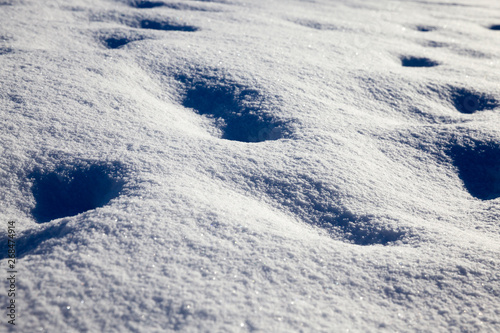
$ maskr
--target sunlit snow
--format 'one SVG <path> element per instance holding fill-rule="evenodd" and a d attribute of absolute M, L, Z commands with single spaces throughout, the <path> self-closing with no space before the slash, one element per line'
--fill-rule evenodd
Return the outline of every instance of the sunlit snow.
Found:
<path fill-rule="evenodd" d="M 1 277 L 0 304 L 3 308 L 0 331 L 39 332 L 500 332 L 500 2 L 491 0 L 163 0 L 0 0 L 0 207 Z M 8 323 L 7 221 L 16 221 L 16 327 Z"/>

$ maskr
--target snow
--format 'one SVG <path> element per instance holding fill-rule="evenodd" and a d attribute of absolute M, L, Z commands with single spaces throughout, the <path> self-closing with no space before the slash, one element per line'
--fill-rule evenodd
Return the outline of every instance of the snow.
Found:
<path fill-rule="evenodd" d="M 5 313 L 1 322 L 1 331 L 38 332 L 490 332 L 500 331 L 500 141 L 499 44 L 500 5 L 494 1 L 254 0 L 155 1 L 113 0 L 0 0 L 0 199 L 1 243 L 7 244 L 7 221 L 17 221 L 17 326 L 9 325 Z M 1 275 L 7 279 L 7 245 L 3 245 Z M 6 282 L 0 304 L 9 305 Z"/>

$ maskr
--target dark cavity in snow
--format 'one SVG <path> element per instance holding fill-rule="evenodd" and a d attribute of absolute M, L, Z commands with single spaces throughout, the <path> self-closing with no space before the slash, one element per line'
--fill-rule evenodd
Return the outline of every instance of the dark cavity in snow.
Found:
<path fill-rule="evenodd" d="M 185 107 L 194 109 L 199 114 L 215 118 L 218 122 L 222 131 L 222 139 L 244 142 L 260 142 L 270 140 L 276 140 L 283 137 L 282 123 L 273 119 L 269 114 L 263 113 L 260 108 L 264 100 L 257 90 L 243 88 L 239 86 L 231 84 L 214 84 L 205 81 L 192 84 L 187 90 L 182 103 Z"/>
<path fill-rule="evenodd" d="M 69 216 L 73 216 L 105 205 L 112 199 L 118 196 L 123 186 L 123 182 L 118 174 L 119 170 L 118 165 L 99 164 L 84 164 L 73 166 L 62 166 L 52 172 L 45 172 L 40 170 L 36 170 L 29 176 L 33 181 L 32 191 L 36 204 L 32 211 L 32 215 L 38 223 L 44 223 L 56 219 Z"/>
<path fill-rule="evenodd" d="M 162 2 L 156 1 L 134 1 L 129 5 L 135 8 L 146 9 L 158 7 L 166 5 Z"/>
<path fill-rule="evenodd" d="M 195 1 L 202 2 L 213 3 L 228 4 L 232 4 L 232 2 L 225 0 L 193 0 Z"/>
<path fill-rule="evenodd" d="M 139 22 L 139 27 L 143 29 L 161 30 L 166 31 L 178 31 L 193 32 L 199 30 L 197 27 L 195 27 L 187 25 L 181 25 L 174 23 L 165 22 L 149 20 L 143 20 Z"/>
<path fill-rule="evenodd" d="M 120 47 L 125 45 L 132 41 L 127 38 L 116 38 L 112 37 L 104 40 L 105 45 L 109 48 L 112 49 L 120 48 Z"/>
<path fill-rule="evenodd" d="M 466 88 L 454 88 L 451 92 L 451 100 L 456 109 L 460 112 L 466 114 L 472 114 L 478 111 L 492 110 L 499 106 L 499 102 L 491 96 L 465 89 Z"/>
<path fill-rule="evenodd" d="M 422 32 L 428 32 L 436 30 L 436 27 L 432 26 L 419 25 L 415 27 L 416 30 Z"/>
<path fill-rule="evenodd" d="M 401 57 L 402 66 L 405 67 L 433 67 L 439 65 L 439 63 L 430 59 L 422 57 L 404 56 L 405 57 Z"/>
<path fill-rule="evenodd" d="M 167 7 L 171 9 L 182 10 L 206 11 L 219 11 L 216 9 L 203 7 L 194 5 L 186 2 L 187 1 L 181 2 L 175 2 L 177 3 L 172 2 L 152 1 L 131 1 L 130 6 L 135 8 L 144 9 L 159 7 Z M 201 1 L 204 2 L 210 2 L 208 1 Z M 224 2 L 218 2 L 221 3 L 226 3 Z"/>
<path fill-rule="evenodd" d="M 110 49 L 116 49 L 121 47 L 132 42 L 143 40 L 144 36 L 131 31 L 117 30 L 119 31 L 114 31 L 102 34 L 98 37 L 104 46 Z"/>
<path fill-rule="evenodd" d="M 205 7 L 203 4 L 202 6 L 196 5 L 191 4 L 183 2 L 179 2 L 181 3 L 166 3 L 165 6 L 171 9 L 180 10 L 198 11 L 211 12 L 218 12 L 221 10 L 215 8 Z"/>
<path fill-rule="evenodd" d="M 493 30 L 500 31 L 500 25 L 494 25 L 490 26 L 490 29 Z"/>
<path fill-rule="evenodd" d="M 476 198 L 483 200 L 491 200 L 500 197 L 500 143 L 480 143 L 467 146 L 457 146 L 451 149 L 450 153 L 454 164 L 457 167 L 459 176 L 462 180 L 467 191 Z"/>

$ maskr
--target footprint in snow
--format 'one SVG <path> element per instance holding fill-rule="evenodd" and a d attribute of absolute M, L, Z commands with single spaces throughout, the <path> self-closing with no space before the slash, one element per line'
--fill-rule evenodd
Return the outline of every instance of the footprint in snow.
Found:
<path fill-rule="evenodd" d="M 458 174 L 462 181 L 467 191 L 474 197 L 483 200 L 492 200 L 500 197 L 500 144 L 497 142 L 484 143 L 480 142 L 460 145 L 457 145 L 449 150 L 449 154 L 453 161 L 453 163 L 458 170 Z"/>
<path fill-rule="evenodd" d="M 500 106 L 500 103 L 493 97 L 489 95 L 477 92 L 463 88 L 452 88 L 450 94 L 450 98 L 452 103 L 457 110 L 462 113 L 467 114 L 472 114 L 476 112 L 488 110 L 492 110 Z"/>
<path fill-rule="evenodd" d="M 399 59 L 401 59 L 401 63 L 403 67 L 432 67 L 437 66 L 440 64 L 439 63 L 435 61 L 428 58 L 422 57 L 406 56 L 404 56 Z"/>
<path fill-rule="evenodd" d="M 132 7 L 142 9 L 147 9 L 164 6 L 165 4 L 165 3 L 158 1 L 134 1 L 130 3 L 131 8 Z"/>
<path fill-rule="evenodd" d="M 437 27 L 433 26 L 425 25 L 418 25 L 414 27 L 414 31 L 415 30 L 422 32 L 429 32 L 437 30 Z"/>
<path fill-rule="evenodd" d="M 110 49 L 115 49 L 120 48 L 132 42 L 144 40 L 144 37 L 142 36 L 130 34 L 129 32 L 115 32 L 99 36 L 98 38 L 104 46 Z"/>
<path fill-rule="evenodd" d="M 379 245 L 390 246 L 400 242 L 407 242 L 410 238 L 415 238 L 412 232 L 406 228 L 398 226 L 390 217 L 354 214 L 338 202 L 339 194 L 332 186 L 306 176 L 289 175 L 285 177 L 271 176 L 265 175 L 257 180 L 259 193 L 268 195 L 274 201 L 288 210 L 291 214 L 295 215 L 303 222 L 322 229 L 326 230 L 333 239 L 356 245 L 363 246 Z"/>
<path fill-rule="evenodd" d="M 111 37 L 109 38 L 103 40 L 103 41 L 106 46 L 111 49 L 114 49 L 119 48 L 131 42 L 131 40 L 127 38 L 121 38 Z"/>
<path fill-rule="evenodd" d="M 179 10 L 202 11 L 209 11 L 213 12 L 219 11 L 218 9 L 205 7 L 206 6 L 199 6 L 191 4 L 184 2 L 167 2 L 169 3 L 158 1 L 134 1 L 130 3 L 130 7 L 141 9 L 147 9 L 161 7 L 165 7 L 170 9 Z"/>
<path fill-rule="evenodd" d="M 136 26 L 132 26 L 137 28 L 157 30 L 170 31 L 179 31 L 192 32 L 200 30 L 193 26 L 180 24 L 172 22 L 167 21 L 149 20 L 141 20 Z"/>
<path fill-rule="evenodd" d="M 69 216 L 73 216 L 108 204 L 110 200 L 118 196 L 124 185 L 121 168 L 118 163 L 111 164 L 99 163 L 82 163 L 75 165 L 62 165 L 52 171 L 46 171 L 42 169 L 35 170 L 27 177 L 33 181 L 31 189 L 36 204 L 32 211 L 32 214 L 37 223 L 44 223 L 56 219 Z"/>
<path fill-rule="evenodd" d="M 283 123 L 265 111 L 265 106 L 268 104 L 265 98 L 256 90 L 247 88 L 230 81 L 225 82 L 204 78 L 197 81 L 190 80 L 185 77 L 178 77 L 178 79 L 185 87 L 185 92 L 182 102 L 183 106 L 194 110 L 201 115 L 208 116 L 216 120 L 221 131 L 223 139 L 244 142 L 261 142 L 269 140 L 276 140 L 284 137 L 286 130 Z"/>

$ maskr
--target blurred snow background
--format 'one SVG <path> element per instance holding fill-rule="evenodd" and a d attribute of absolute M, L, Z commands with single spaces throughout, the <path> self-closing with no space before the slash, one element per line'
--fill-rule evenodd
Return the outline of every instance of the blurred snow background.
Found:
<path fill-rule="evenodd" d="M 18 314 L 16 329 L 20 332 L 433 332 L 495 332 L 500 330 L 500 91 L 500 3 L 493 1 L 256 0 L 152 1 L 126 0 L 1 0 L 0 5 L 0 220 L 4 228 L 0 241 L 6 245 L 7 220 L 16 220 L 18 233 Z M 0 305 L 9 303 L 5 293 L 0 293 Z M 0 254 L 5 271 L 7 249 Z M 4 317 L 1 330 L 9 329 Z"/>

